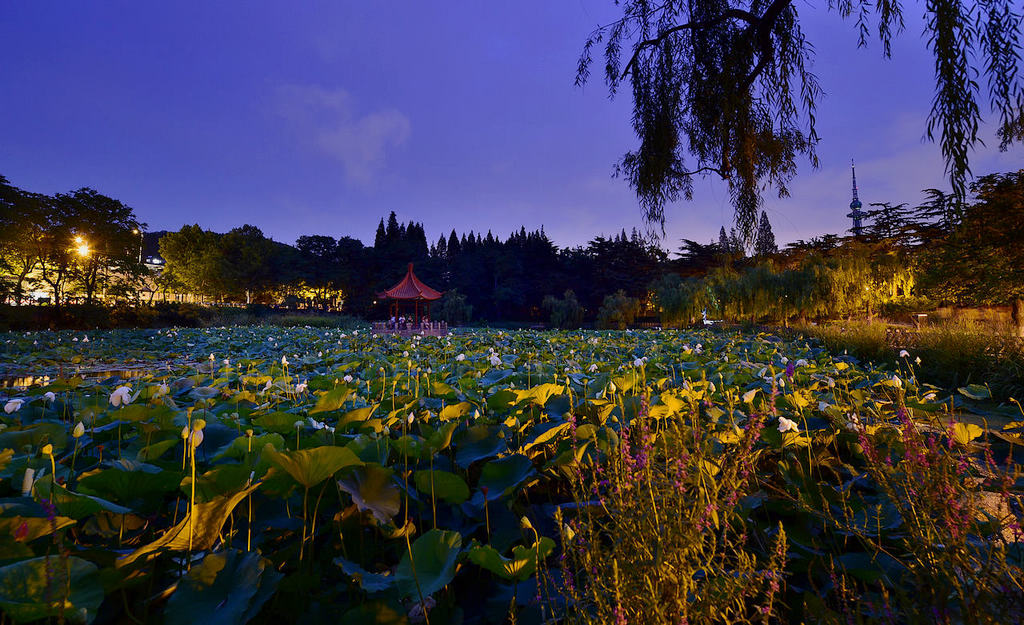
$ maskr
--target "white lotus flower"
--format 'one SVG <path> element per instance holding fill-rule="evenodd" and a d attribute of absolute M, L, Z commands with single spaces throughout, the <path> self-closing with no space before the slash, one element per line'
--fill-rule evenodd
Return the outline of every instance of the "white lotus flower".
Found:
<path fill-rule="evenodd" d="M 347 374 L 343 377 L 343 381 L 347 383 L 351 383 L 353 380 L 353 376 Z"/>
<path fill-rule="evenodd" d="M 210 352 L 209 359 L 211 362 L 211 363 L 215 361 L 215 356 L 212 352 L 211 354 Z"/>
<path fill-rule="evenodd" d="M 903 349 L 899 351 L 899 357 L 902 358 L 907 358 L 909 357 L 909 353 L 907 350 Z"/>
<path fill-rule="evenodd" d="M 413 412 L 409 412 L 407 419 L 407 423 L 411 425 L 414 421 L 415 420 L 415 416 Z"/>
<path fill-rule="evenodd" d="M 818 401 L 818 410 L 821 412 L 825 412 L 831 405 L 826 402 L 822 401 Z"/>
<path fill-rule="evenodd" d="M 288 366 L 289 365 L 289 361 L 288 361 L 286 356 L 282 356 L 281 360 L 281 364 L 284 366 Z"/>
<path fill-rule="evenodd" d="M 271 389 L 273 385 L 273 381 L 272 380 L 268 380 L 263 390 L 263 392 L 267 392 Z"/>
<path fill-rule="evenodd" d="M 743 403 L 752 403 L 753 400 L 759 389 L 755 388 L 743 394 L 742 399 Z"/>
<path fill-rule="evenodd" d="M 593 373 L 597 371 L 599 367 L 595 364 L 591 364 L 588 368 L 587 370 L 589 373 Z"/>
<path fill-rule="evenodd" d="M 5 404 L 4 408 L 5 414 L 11 414 L 16 411 L 19 410 L 24 403 L 24 399 L 11 399 Z"/>
<path fill-rule="evenodd" d="M 798 424 L 794 421 L 780 415 L 779 420 L 778 431 L 781 433 L 789 432 L 791 431 L 795 433 L 799 432 Z"/>
<path fill-rule="evenodd" d="M 72 431 L 72 436 L 77 439 L 84 435 L 85 431 L 85 426 L 80 420 L 75 426 Z"/>
<path fill-rule="evenodd" d="M 633 362 L 633 366 L 636 367 L 641 367 L 644 365 L 644 361 L 640 358 L 636 358 Z"/>
<path fill-rule="evenodd" d="M 127 405 L 132 402 L 131 389 L 127 386 L 119 386 L 111 394 L 109 398 L 110 404 L 116 407 L 123 405 Z"/>
<path fill-rule="evenodd" d="M 827 381 L 829 388 L 834 388 L 835 386 L 835 380 L 830 377 L 826 379 L 828 380 Z"/>
<path fill-rule="evenodd" d="M 89 342 L 89 340 L 88 336 L 84 336 L 82 340 L 82 342 Z"/>
<path fill-rule="evenodd" d="M 461 362 L 465 360 L 465 355 L 461 353 L 457 355 L 455 359 L 456 361 Z"/>
<path fill-rule="evenodd" d="M 407 358 L 409 356 L 409 352 L 407 351 L 403 351 L 403 357 Z"/>
<path fill-rule="evenodd" d="M 325 429 L 326 426 L 325 423 L 317 421 L 311 417 L 308 417 L 308 420 L 311 426 L 315 430 L 320 430 Z"/>
<path fill-rule="evenodd" d="M 496 354 L 492 354 L 489 358 L 489 363 L 493 366 L 497 366 L 501 364 L 501 360 Z"/>
<path fill-rule="evenodd" d="M 151 396 L 155 399 L 161 397 L 169 393 L 169 386 L 165 383 L 161 383 L 157 388 Z"/>
<path fill-rule="evenodd" d="M 44 393 L 43 398 L 44 396 L 44 401 L 48 402 L 52 402 L 55 401 L 55 393 L 51 391 L 47 391 L 49 392 Z"/>
<path fill-rule="evenodd" d="M 804 367 L 808 366 L 808 361 L 805 359 L 798 359 L 795 364 L 795 366 L 800 367 Z"/>
<path fill-rule="evenodd" d="M 713 382 L 708 381 L 708 384 L 707 389 L 709 393 L 715 393 L 717 389 Z"/>
<path fill-rule="evenodd" d="M 302 393 L 306 391 L 309 385 L 305 382 L 303 382 L 298 384 L 295 387 L 295 393 Z"/>
<path fill-rule="evenodd" d="M 902 382 L 898 376 L 894 374 L 891 379 L 892 383 L 898 388 L 902 388 Z"/>

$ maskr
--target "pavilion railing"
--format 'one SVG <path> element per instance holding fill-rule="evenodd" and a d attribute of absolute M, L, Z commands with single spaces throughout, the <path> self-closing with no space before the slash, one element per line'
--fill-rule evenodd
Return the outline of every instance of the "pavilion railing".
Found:
<path fill-rule="evenodd" d="M 448 334 L 449 329 L 447 323 L 442 321 L 412 322 L 398 322 L 383 321 L 372 323 L 372 331 L 376 334 L 390 334 L 404 336 L 411 336 L 415 335 L 428 336 L 444 336 Z"/>

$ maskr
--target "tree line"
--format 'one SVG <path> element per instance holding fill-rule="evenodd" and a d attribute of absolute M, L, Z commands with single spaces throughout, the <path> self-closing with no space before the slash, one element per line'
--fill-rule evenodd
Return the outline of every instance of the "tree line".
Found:
<path fill-rule="evenodd" d="M 175 232 L 139 234 L 145 227 L 127 205 L 87 188 L 51 196 L 22 191 L 0 176 L 0 298 L 22 302 L 30 291 L 44 289 L 56 305 L 73 298 L 94 302 L 99 292 L 140 302 L 139 285 L 146 283 L 150 292 L 189 293 L 210 302 L 273 303 L 343 311 L 372 319 L 386 315 L 386 304 L 375 295 L 400 280 L 411 261 L 419 278 L 447 294 L 432 310 L 433 317 L 457 323 L 470 319 L 531 321 L 572 328 L 590 320 L 603 327 L 624 327 L 645 316 L 670 324 L 692 323 L 707 316 L 737 321 L 778 322 L 876 314 L 880 309 L 925 309 L 940 304 L 964 305 L 1013 304 L 1015 318 L 1020 320 L 1024 286 L 1024 172 L 985 175 L 973 182 L 970 202 L 930 188 L 919 205 L 872 203 L 862 236 L 846 237 L 830 234 L 778 248 L 767 216 L 763 211 L 752 244 L 744 245 L 742 234 L 722 228 L 717 240 L 703 243 L 685 238 L 672 254 L 635 230 L 594 238 L 585 245 L 560 248 L 543 231 L 521 228 L 504 238 L 488 233 L 451 231 L 430 241 L 421 222 L 400 223 L 395 212 L 380 221 L 371 246 L 351 236 L 305 235 L 292 245 L 274 241 L 250 224 L 219 234 L 191 224 Z M 158 272 L 146 269 L 143 256 L 158 252 L 166 264 Z M 151 251 L 142 248 L 150 240 L 159 242 Z"/>

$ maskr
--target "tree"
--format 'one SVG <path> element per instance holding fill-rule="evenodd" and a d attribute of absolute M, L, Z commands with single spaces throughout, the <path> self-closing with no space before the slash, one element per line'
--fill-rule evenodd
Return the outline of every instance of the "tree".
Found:
<path fill-rule="evenodd" d="M 159 241 L 160 254 L 166 263 L 163 272 L 169 285 L 180 285 L 185 291 L 199 296 L 212 295 L 215 291 L 217 249 L 221 235 L 202 229 L 199 225 L 183 226 L 180 231 L 167 233 Z"/>
<path fill-rule="evenodd" d="M 252 295 L 271 286 L 274 280 L 272 269 L 274 246 L 273 242 L 265 237 L 259 228 L 247 224 L 230 231 L 223 236 L 218 247 L 218 275 L 223 292 L 239 296 L 244 294 L 246 304 L 252 303 Z"/>
<path fill-rule="evenodd" d="M 754 242 L 754 255 L 760 257 L 772 255 L 778 253 L 778 248 L 772 228 L 765 211 L 762 211 L 757 231 Z"/>
<path fill-rule="evenodd" d="M 298 251 L 301 265 L 299 271 L 301 281 L 314 293 L 314 304 L 324 308 L 333 303 L 330 293 L 337 288 L 335 283 L 338 272 L 338 243 L 333 237 L 322 235 L 300 236 L 296 241 L 296 247 Z"/>
<path fill-rule="evenodd" d="M 467 303 L 466 296 L 458 292 L 456 288 L 448 291 L 444 294 L 435 310 L 437 317 L 452 326 L 461 325 L 466 323 L 471 319 L 473 307 Z"/>
<path fill-rule="evenodd" d="M 1024 337 L 1024 246 L 1020 245 L 1024 238 L 1024 169 L 1015 172 L 982 176 L 970 188 L 978 200 L 967 207 L 959 226 L 940 243 L 924 248 L 922 288 L 936 299 L 963 305 L 994 304 L 1011 304 L 1015 333 Z"/>
<path fill-rule="evenodd" d="M 40 242 L 45 232 L 46 214 L 44 210 L 47 198 L 38 194 L 28 192 L 9 184 L 6 178 L 0 175 L 0 293 L 4 300 L 9 299 L 15 303 L 20 303 L 25 294 L 26 286 L 32 282 L 28 278 L 39 263 Z"/>
<path fill-rule="evenodd" d="M 624 291 L 620 289 L 615 294 L 606 296 L 598 313 L 596 322 L 597 328 L 624 330 L 635 321 L 640 309 L 639 301 L 626 295 Z"/>
<path fill-rule="evenodd" d="M 64 225 L 75 237 L 76 251 L 71 280 L 82 291 L 86 303 L 92 303 L 97 293 L 116 286 L 123 292 L 130 292 L 137 284 L 146 271 L 141 259 L 142 231 L 145 225 L 138 222 L 131 207 L 89 188 L 83 188 L 67 194 L 56 194 L 53 203 L 54 215 L 63 220 Z M 79 236 L 82 242 L 77 244 Z"/>
<path fill-rule="evenodd" d="M 803 154 L 817 167 L 815 110 L 822 93 L 815 75 L 809 71 L 814 46 L 805 39 L 795 0 L 623 0 L 619 2 L 623 17 L 594 31 L 585 43 L 577 71 L 577 85 L 588 81 L 595 46 L 603 43 L 605 81 L 614 96 L 628 77 L 633 100 L 633 125 L 640 146 L 624 156 L 616 169 L 636 191 L 646 222 L 664 229 L 666 203 L 692 198 L 694 176 L 716 174 L 728 184 L 740 233 L 747 243 L 753 238 L 763 187 L 773 187 L 781 197 L 788 194 L 788 184 L 796 172 L 796 158 Z M 965 198 L 969 169 L 968 154 L 979 139 L 981 86 L 974 76 L 984 74 L 991 109 L 997 114 L 1001 149 L 1024 138 L 1024 90 L 1018 76 L 1021 41 L 1017 0 L 928 0 L 924 8 L 929 48 L 935 59 L 936 92 L 926 126 L 927 137 L 939 140 L 955 197 Z M 902 0 L 835 0 L 827 3 L 843 19 L 853 18 L 860 33 L 859 47 L 864 47 L 874 27 L 885 53 L 889 57 L 891 41 L 905 29 Z"/>
<path fill-rule="evenodd" d="M 551 295 L 546 296 L 543 301 L 543 307 L 550 312 L 550 322 L 553 327 L 560 329 L 573 329 L 581 326 L 583 318 L 583 310 L 578 301 L 575 294 L 572 290 L 566 290 L 561 300 Z"/>

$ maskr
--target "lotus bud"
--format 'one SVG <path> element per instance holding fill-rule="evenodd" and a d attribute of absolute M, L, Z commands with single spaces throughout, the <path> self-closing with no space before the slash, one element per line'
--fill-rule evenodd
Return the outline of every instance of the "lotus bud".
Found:
<path fill-rule="evenodd" d="M 528 530 L 532 530 L 534 529 L 529 519 L 524 515 L 520 520 L 520 525 L 521 529 Z"/>
<path fill-rule="evenodd" d="M 55 395 L 56 394 L 51 391 L 49 391 L 44 394 L 44 400 L 47 402 L 51 402 L 55 401 Z"/>
<path fill-rule="evenodd" d="M 182 430 L 181 433 L 181 437 L 184 441 L 188 438 L 189 434 L 189 429 L 186 425 Z"/>
<path fill-rule="evenodd" d="M 53 444 L 45 444 L 41 449 L 42 455 L 47 456 L 51 456 L 53 453 Z"/>
<path fill-rule="evenodd" d="M 251 428 L 245 430 L 245 435 L 250 438 L 253 437 L 254 433 L 254 432 Z"/>
<path fill-rule="evenodd" d="M 566 541 L 572 541 L 576 535 L 573 529 L 567 524 L 563 524 L 562 531 L 564 537 Z"/>
<path fill-rule="evenodd" d="M 194 430 L 192 434 L 192 447 L 197 448 L 202 442 L 204 438 L 203 430 Z"/>
<path fill-rule="evenodd" d="M 75 426 L 72 431 L 73 438 L 77 439 L 83 436 L 85 432 L 85 428 L 84 424 L 80 420 Z"/>
<path fill-rule="evenodd" d="M 35 470 L 32 468 L 26 468 L 23 479 L 21 490 L 23 496 L 30 496 L 34 482 Z"/>

